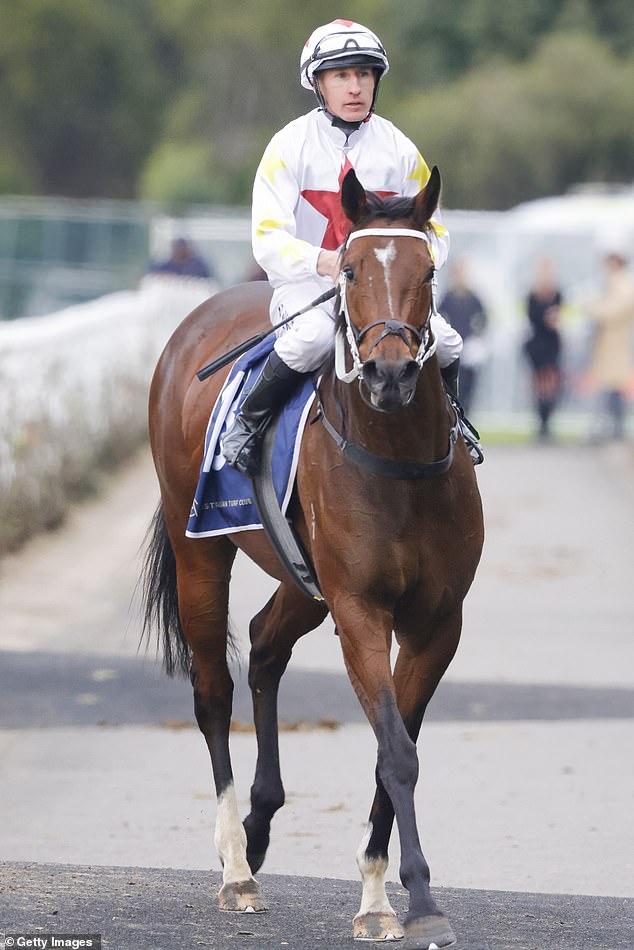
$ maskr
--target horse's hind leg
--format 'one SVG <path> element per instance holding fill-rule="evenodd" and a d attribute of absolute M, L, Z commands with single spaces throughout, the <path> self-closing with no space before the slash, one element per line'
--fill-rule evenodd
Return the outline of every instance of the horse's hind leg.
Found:
<path fill-rule="evenodd" d="M 354 936 L 367 939 L 383 939 L 392 925 L 389 915 L 392 911 L 385 891 L 384 880 L 388 865 L 388 846 L 395 815 L 393 804 L 379 777 L 377 768 L 377 788 L 370 815 L 368 828 L 357 854 L 357 861 L 363 880 L 363 893 L 361 907 L 354 921 Z M 410 739 L 415 743 L 418 737 L 427 705 L 455 652 L 460 634 L 461 616 L 460 611 L 445 620 L 441 628 L 437 629 L 430 645 L 422 651 L 411 653 L 406 646 L 400 649 L 394 672 L 394 680 L 398 709 Z M 429 904 L 412 893 L 406 927 L 408 946 L 425 950 L 435 944 L 438 948 L 451 946 L 455 939 L 447 918 L 439 911 L 429 914 Z M 423 892 L 428 891 L 429 871 Z M 403 853 L 406 847 L 401 837 Z"/>
<path fill-rule="evenodd" d="M 250 656 L 249 683 L 252 693 L 258 752 L 255 776 L 251 791 L 251 810 L 244 822 L 248 841 L 247 856 L 251 870 L 254 874 L 262 865 L 269 845 L 271 821 L 275 813 L 284 803 L 284 790 L 280 772 L 277 705 L 279 683 L 289 661 L 293 647 L 299 638 L 317 627 L 326 617 L 328 610 L 324 604 L 310 600 L 293 585 L 282 584 L 266 605 L 251 621 L 250 634 L 252 645 Z"/>
<path fill-rule="evenodd" d="M 225 537 L 208 541 L 184 542 L 176 549 L 179 611 L 184 632 L 192 651 L 191 679 L 194 693 L 194 708 L 197 721 L 210 753 L 217 798 L 217 810 L 214 840 L 223 868 L 223 884 L 218 897 L 220 909 L 230 911 L 261 911 L 265 909 L 259 886 L 252 876 L 246 856 L 246 836 L 239 816 L 229 748 L 229 735 L 232 709 L 233 685 L 227 662 L 229 577 L 236 549 Z"/>

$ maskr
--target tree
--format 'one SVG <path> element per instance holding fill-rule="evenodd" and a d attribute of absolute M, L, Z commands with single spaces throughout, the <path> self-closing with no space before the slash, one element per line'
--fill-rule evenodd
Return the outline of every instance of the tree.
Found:
<path fill-rule="evenodd" d="M 207 200 L 225 203 L 248 200 L 256 167 L 265 145 L 273 131 L 310 106 L 312 98 L 300 88 L 298 73 L 299 52 L 314 24 L 311 10 L 291 7 L 288 0 L 268 0 L 265 4 L 249 0 L 238 7 L 215 0 L 187 0 L 183 5 L 161 8 L 163 16 L 186 50 L 186 81 L 167 104 L 162 130 L 141 177 L 142 194 L 155 196 L 159 178 L 167 187 L 164 197 L 174 200 L 177 194 L 201 195 L 201 188 L 207 195 Z M 188 147 L 188 143 L 195 143 L 199 180 L 188 187 L 178 166 L 177 153 L 180 146 Z M 320 11 L 326 20 L 337 15 L 334 0 L 326 0 Z M 210 154 L 206 160 L 199 148 L 206 141 Z M 163 171 L 157 171 L 159 161 Z"/>
<path fill-rule="evenodd" d="M 587 181 L 630 182 L 634 163 L 634 108 L 630 91 L 634 86 L 634 58 L 624 60 L 616 57 L 604 43 L 588 35 L 556 33 L 546 38 L 534 57 L 520 65 L 496 64 L 474 70 L 456 83 L 427 95 L 416 93 L 404 101 L 395 118 L 419 144 L 428 161 L 439 164 L 443 176 L 445 204 L 450 207 L 503 209 L 529 198 L 564 192 L 571 184 Z"/>
<path fill-rule="evenodd" d="M 546 35 L 554 31 L 587 32 L 603 38 L 617 54 L 625 55 L 634 52 L 634 19 L 630 0 L 523 0 L 519 2 L 501 3 L 497 0 L 445 0 L 440 4 L 432 0 L 385 0 L 376 11 L 376 28 L 384 35 L 388 48 L 395 51 L 393 60 L 394 95 L 414 86 L 430 88 L 455 80 L 472 69 L 500 60 L 520 62 L 533 55 Z"/>
<path fill-rule="evenodd" d="M 314 97 L 299 86 L 298 65 L 300 47 L 315 26 L 341 15 L 340 0 L 322 0 L 316 17 L 314 7 L 283 0 L 244 0 L 240 5 L 211 0 L 0 0 L 0 190 L 84 196 L 136 197 L 140 194 L 174 200 L 248 202 L 256 165 L 271 134 L 291 119 L 314 105 Z M 548 192 L 571 175 L 597 174 L 621 178 L 630 156 L 631 119 L 623 87 L 612 88 L 607 71 L 631 84 L 630 62 L 634 51 L 634 23 L 630 0 L 531 0 L 505 4 L 489 0 L 348 0 L 345 14 L 375 29 L 387 45 L 392 70 L 381 88 L 379 110 L 405 126 L 431 160 L 436 152 L 456 201 L 503 206 L 519 196 Z M 567 35 L 577 50 L 563 46 L 565 63 L 577 71 L 578 89 L 571 88 L 574 74 L 563 75 L 555 53 L 547 54 L 549 36 L 562 44 Z M 596 112 L 591 88 L 596 52 L 602 107 Z M 597 126 L 604 155 L 586 138 L 587 114 Z M 505 163 L 501 178 L 489 177 L 503 155 L 515 171 L 513 181 Z M 581 49 L 580 29 L 588 39 L 603 37 L 605 43 Z"/>
<path fill-rule="evenodd" d="M 164 94 L 170 77 L 159 69 L 166 61 L 167 42 L 160 46 L 158 35 L 142 22 L 149 8 L 145 0 L 102 2 L 95 0 L 3 0 L 0 9 L 0 93 L 3 137 L 15 162 L 26 167 L 34 191 L 75 196 L 94 195 L 133 196 L 138 169 L 151 146 L 159 124 Z"/>

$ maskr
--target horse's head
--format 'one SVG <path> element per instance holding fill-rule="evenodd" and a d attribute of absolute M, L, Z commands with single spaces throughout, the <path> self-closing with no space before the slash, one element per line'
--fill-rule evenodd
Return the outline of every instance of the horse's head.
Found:
<path fill-rule="evenodd" d="M 426 187 L 414 198 L 393 197 L 383 198 L 364 190 L 353 170 L 348 171 L 342 185 L 342 208 L 353 226 L 343 249 L 340 274 L 341 318 L 345 323 L 338 333 L 337 374 L 347 380 L 358 376 L 373 408 L 387 412 L 402 408 L 412 400 L 423 362 L 433 351 L 433 340 L 429 326 L 432 304 L 432 284 L 434 265 L 429 245 L 429 221 L 438 204 L 440 181 L 438 169 L 434 167 Z M 347 335 L 354 365 L 353 371 L 346 374 L 342 368 L 343 332 Z"/>

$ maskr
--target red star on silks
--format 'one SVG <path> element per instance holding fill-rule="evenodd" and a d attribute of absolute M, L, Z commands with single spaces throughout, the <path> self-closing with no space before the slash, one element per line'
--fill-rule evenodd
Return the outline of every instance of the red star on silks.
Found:
<path fill-rule="evenodd" d="M 338 177 L 339 190 L 335 192 L 328 191 L 308 190 L 301 191 L 301 196 L 327 220 L 328 224 L 321 243 L 322 249 L 337 250 L 345 240 L 350 229 L 351 223 L 346 217 L 341 205 L 341 193 L 343 180 L 348 171 L 353 168 L 347 156 Z M 397 193 L 390 191 L 378 191 L 374 192 L 381 197 L 387 197 Z"/>

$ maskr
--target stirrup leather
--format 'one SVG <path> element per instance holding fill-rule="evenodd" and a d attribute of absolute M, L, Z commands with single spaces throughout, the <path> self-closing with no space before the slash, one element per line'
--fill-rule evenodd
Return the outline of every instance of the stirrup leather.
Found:
<path fill-rule="evenodd" d="M 468 450 L 474 465 L 482 464 L 485 457 L 480 444 L 480 435 L 478 431 L 466 416 L 463 408 L 460 402 L 451 392 L 447 391 L 447 395 L 451 405 L 456 414 L 460 431 Z"/>

